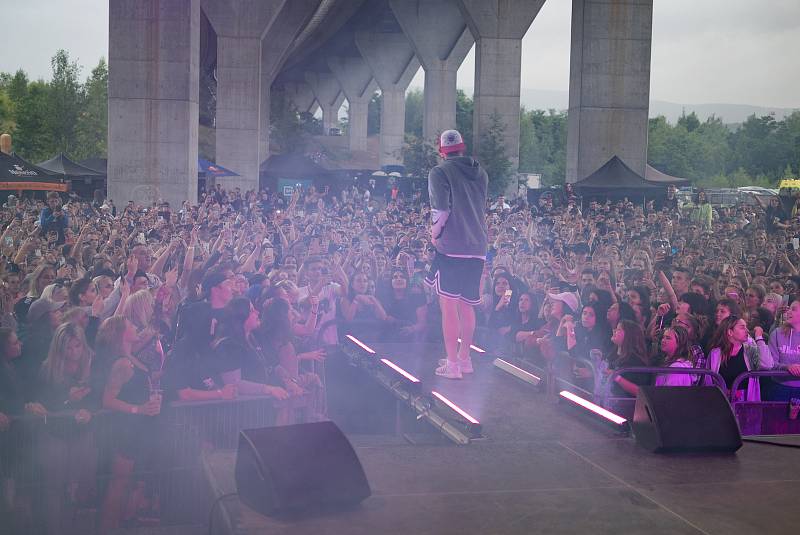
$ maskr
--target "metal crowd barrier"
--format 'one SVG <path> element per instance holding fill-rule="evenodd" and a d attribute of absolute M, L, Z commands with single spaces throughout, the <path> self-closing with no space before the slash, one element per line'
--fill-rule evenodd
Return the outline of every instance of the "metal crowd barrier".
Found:
<path fill-rule="evenodd" d="M 162 522 L 193 521 L 197 504 L 206 498 L 201 483 L 202 471 L 200 455 L 203 449 L 236 449 L 239 432 L 243 429 L 275 425 L 276 414 L 281 409 L 297 414 L 310 406 L 310 396 L 305 395 L 283 400 L 262 396 L 242 396 L 234 400 L 165 403 L 160 415 L 156 417 L 146 437 L 141 437 L 144 447 L 153 447 L 149 462 L 134 467 L 133 481 L 144 481 L 160 497 Z M 33 503 L 55 485 L 64 485 L 64 480 L 54 481 L 55 469 L 75 463 L 75 454 L 87 454 L 87 470 L 94 470 L 99 497 L 110 474 L 110 461 L 114 452 L 121 447 L 121 427 L 127 424 L 129 417 L 106 410 L 92 411 L 92 420 L 87 424 L 78 424 L 74 419 L 76 411 L 50 412 L 46 418 L 28 414 L 13 418 L 9 429 L 0 432 L 0 480 L 12 478 L 17 494 L 30 495 Z M 292 421 L 303 421 L 302 415 Z"/>
<path fill-rule="evenodd" d="M 731 391 L 731 403 L 743 435 L 767 435 L 800 434 L 800 418 L 793 420 L 788 417 L 788 405 L 786 401 L 775 401 L 763 400 L 763 392 L 761 401 L 736 400 L 734 395 L 743 381 L 753 378 L 759 381 L 761 377 L 791 379 L 798 379 L 797 377 L 783 370 L 755 370 L 742 373 L 734 380 Z"/>

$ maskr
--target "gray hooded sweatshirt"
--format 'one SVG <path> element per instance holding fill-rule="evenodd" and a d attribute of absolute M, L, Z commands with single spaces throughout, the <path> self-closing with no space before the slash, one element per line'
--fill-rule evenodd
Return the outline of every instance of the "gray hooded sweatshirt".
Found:
<path fill-rule="evenodd" d="M 432 234 L 436 240 L 436 250 L 447 256 L 486 258 L 488 245 L 485 212 L 487 199 L 488 175 L 472 157 L 456 156 L 447 159 L 432 169 L 429 174 L 429 193 L 432 212 Z"/>

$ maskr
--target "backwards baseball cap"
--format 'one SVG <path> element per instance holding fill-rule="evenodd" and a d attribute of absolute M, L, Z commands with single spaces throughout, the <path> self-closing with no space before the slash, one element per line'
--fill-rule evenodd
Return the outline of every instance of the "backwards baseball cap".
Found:
<path fill-rule="evenodd" d="M 214 270 L 207 273 L 203 279 L 201 284 L 202 288 L 203 294 L 207 296 L 210 294 L 211 289 L 223 283 L 227 278 L 224 271 L 220 270 Z"/>
<path fill-rule="evenodd" d="M 556 294 L 547 293 L 548 297 L 552 300 L 560 301 L 570 308 L 570 310 L 565 312 L 572 313 L 576 313 L 579 308 L 579 302 L 578 298 L 576 294 L 571 292 L 564 292 Z"/>
<path fill-rule="evenodd" d="M 442 156 L 445 156 L 453 152 L 460 152 L 466 149 L 461 133 L 456 130 L 452 129 L 450 130 L 445 130 L 441 135 L 439 141 L 439 151 Z"/>
<path fill-rule="evenodd" d="M 55 301 L 45 298 L 39 298 L 33 302 L 29 308 L 26 318 L 28 323 L 38 322 L 46 314 L 60 309 L 66 305 L 66 302 L 62 301 Z"/>

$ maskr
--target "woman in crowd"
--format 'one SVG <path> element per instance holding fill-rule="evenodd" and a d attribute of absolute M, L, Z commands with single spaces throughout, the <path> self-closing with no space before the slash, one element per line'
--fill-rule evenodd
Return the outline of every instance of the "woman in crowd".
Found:
<path fill-rule="evenodd" d="M 273 299 L 265 304 L 261 326 L 256 334 L 256 338 L 265 354 L 276 355 L 278 366 L 276 371 L 290 395 L 297 395 L 307 392 L 311 397 L 312 417 L 319 418 L 323 409 L 323 401 L 322 382 L 318 373 L 301 371 L 301 363 L 322 363 L 325 358 L 326 349 L 318 349 L 302 353 L 298 353 L 295 346 L 295 337 L 292 331 L 292 316 L 289 304 L 285 299 Z"/>
<path fill-rule="evenodd" d="M 643 329 L 638 323 L 628 320 L 621 320 L 612 332 L 611 341 L 613 347 L 608 358 L 609 372 L 623 368 L 649 366 L 649 361 L 647 347 Z M 643 373 L 631 373 L 627 372 L 616 376 L 614 380 L 616 384 L 612 388 L 612 394 L 618 396 L 628 395 L 635 397 L 638 392 L 638 386 L 651 384 L 651 374 Z"/>
<path fill-rule="evenodd" d="M 661 365 L 665 367 L 674 368 L 693 368 L 693 363 L 691 358 L 690 345 L 690 339 L 688 331 L 682 327 L 676 326 L 665 329 L 660 343 L 660 347 L 663 359 Z M 656 386 L 691 386 L 695 380 L 695 376 L 688 374 L 663 374 L 656 377 Z"/>
<path fill-rule="evenodd" d="M 571 358 L 569 363 L 562 363 L 563 368 L 569 368 L 574 378 L 584 384 L 577 384 L 589 391 L 592 387 L 593 378 L 591 370 L 582 361 L 592 361 L 592 350 L 597 350 L 600 355 L 605 355 L 611 347 L 611 332 L 604 317 L 599 314 L 598 306 L 591 304 L 582 306 L 580 321 L 576 326 L 571 316 L 564 316 L 557 332 L 557 346 L 568 353 Z"/>
<path fill-rule="evenodd" d="M 499 271 L 493 276 L 491 297 L 484 296 L 485 302 L 489 306 L 487 325 L 490 332 L 489 344 L 492 348 L 499 349 L 503 347 L 503 342 L 511 330 L 518 307 L 517 297 L 512 286 L 512 277 L 505 271 Z"/>
<path fill-rule="evenodd" d="M 54 281 L 56 277 L 56 271 L 50 264 L 42 263 L 34 270 L 30 276 L 29 290 L 25 298 L 16 303 L 14 307 L 14 312 L 18 322 L 22 324 L 27 323 L 27 312 L 33 302 L 39 298 L 44 289 Z"/>
<path fill-rule="evenodd" d="M 408 273 L 404 269 L 396 268 L 391 271 L 391 287 L 382 293 L 379 299 L 386 316 L 387 325 L 383 331 L 385 341 L 407 341 L 420 340 L 424 338 L 427 326 L 427 305 L 424 295 L 411 289 Z"/>
<path fill-rule="evenodd" d="M 536 331 L 545 323 L 539 316 L 533 295 L 529 292 L 523 292 L 519 295 L 518 302 L 518 312 L 511 327 L 510 335 L 513 342 L 517 344 L 518 354 L 524 354 L 526 349 L 533 348 L 536 337 L 543 336 Z"/>
<path fill-rule="evenodd" d="M 381 303 L 375 296 L 368 293 L 370 278 L 366 273 L 360 272 L 353 275 L 347 295 L 341 298 L 341 312 L 344 320 L 347 324 L 346 329 L 360 339 L 370 341 L 378 338 L 382 330 L 383 324 L 389 318 Z"/>
<path fill-rule="evenodd" d="M 55 331 L 62 321 L 62 314 L 66 302 L 58 302 L 40 298 L 32 303 L 27 314 L 29 324 L 23 335 L 23 354 L 20 360 L 20 371 L 27 384 L 32 385 L 36 384 L 41 364 L 47 357 L 52 339 Z"/>
<path fill-rule="evenodd" d="M 594 349 L 600 350 L 604 355 L 611 347 L 611 332 L 604 317 L 600 316 L 596 305 L 589 304 L 582 306 L 580 321 L 576 326 L 570 316 L 565 316 L 559 329 L 560 333 L 556 336 L 563 340 L 563 346 L 573 358 L 588 360 L 590 351 Z"/>
<path fill-rule="evenodd" d="M 58 533 L 68 527 L 77 504 L 87 502 L 93 494 L 97 465 L 97 452 L 93 431 L 87 425 L 92 417 L 92 410 L 96 409 L 99 397 L 93 393 L 90 384 L 90 372 L 92 360 L 92 353 L 86 342 L 83 329 L 74 323 L 64 323 L 56 329 L 47 358 L 42 364 L 38 397 L 49 411 L 75 410 L 75 426 L 54 425 L 45 427 L 45 439 L 40 442 L 45 481 L 45 499 L 46 517 L 49 532 Z"/>
<path fill-rule="evenodd" d="M 134 325 L 122 316 L 114 316 L 103 321 L 97 333 L 96 346 L 100 371 L 107 370 L 102 396 L 102 408 L 114 412 L 115 418 L 113 432 L 113 455 L 111 469 L 111 478 L 107 486 L 100 522 L 101 532 L 106 533 L 118 526 L 123 519 L 123 514 L 132 515 L 138 512 L 125 507 L 134 468 L 145 470 L 152 459 L 153 450 L 155 445 L 151 439 L 154 431 L 155 419 L 161 412 L 161 395 L 151 377 L 151 370 L 133 354 L 133 344 L 139 340 Z"/>
<path fill-rule="evenodd" d="M 722 321 L 716 331 L 710 343 L 709 368 L 713 371 L 720 373 L 726 383 L 728 390 L 732 389 L 735 379 L 741 374 L 749 370 L 771 369 L 773 364 L 772 355 L 763 337 L 763 330 L 758 326 L 754 331 L 755 344 L 749 341 L 750 336 L 745 320 L 734 316 L 729 316 Z M 758 378 L 752 378 L 742 382 L 733 397 L 737 400 L 760 401 L 760 390 Z"/>
<path fill-rule="evenodd" d="M 17 368 L 17 361 L 22 354 L 22 345 L 14 331 L 7 328 L 0 328 L 0 432 L 7 430 L 10 425 L 12 416 L 17 416 L 26 413 L 42 416 L 47 414 L 46 408 L 40 403 L 34 400 L 33 390 L 30 385 L 24 382 Z"/>
<path fill-rule="evenodd" d="M 153 372 L 159 372 L 164 366 L 165 356 L 163 347 L 160 340 L 160 334 L 157 328 L 153 323 L 155 310 L 155 301 L 152 294 L 149 290 L 143 289 L 132 294 L 126 299 L 122 314 L 133 326 L 136 330 L 137 338 L 132 347 L 133 352 L 137 359 Z"/>
<path fill-rule="evenodd" d="M 792 398 L 800 398 L 800 331 L 800 315 L 800 301 L 793 301 L 784 315 L 784 324 L 773 332 L 769 341 L 769 346 L 775 369 L 784 371 L 795 377 L 789 378 L 766 378 L 762 383 L 766 390 L 763 398 L 774 401 L 788 401 Z"/>

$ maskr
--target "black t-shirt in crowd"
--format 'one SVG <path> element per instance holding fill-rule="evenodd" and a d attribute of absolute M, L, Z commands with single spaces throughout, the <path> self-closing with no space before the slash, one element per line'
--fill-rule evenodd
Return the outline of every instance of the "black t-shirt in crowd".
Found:
<path fill-rule="evenodd" d="M 724 379 L 729 390 L 731 389 L 736 378 L 747 371 L 744 354 L 744 347 L 743 345 L 735 356 L 729 358 L 725 363 L 720 365 L 719 372 Z M 739 386 L 739 390 L 744 390 L 749 382 L 745 381 L 742 381 Z"/>

